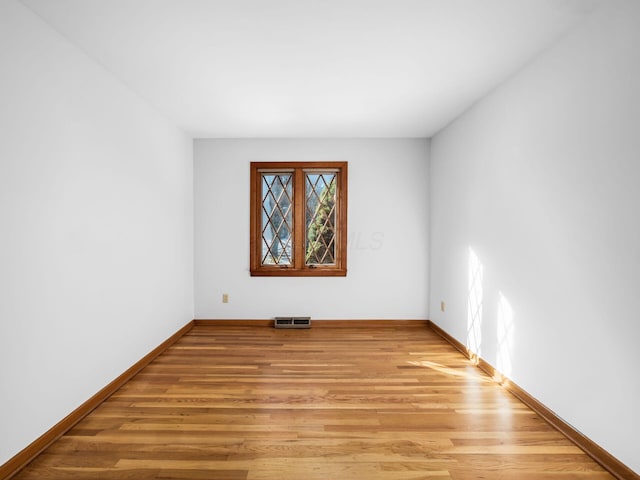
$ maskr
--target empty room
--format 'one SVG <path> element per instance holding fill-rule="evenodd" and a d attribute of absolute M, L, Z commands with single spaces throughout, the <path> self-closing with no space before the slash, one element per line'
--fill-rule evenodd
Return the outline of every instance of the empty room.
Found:
<path fill-rule="evenodd" d="M 552 480 L 640 479 L 640 348 L 640 1 L 623 0 L 0 0 L 0 479 L 174 479 L 265 480 L 313 479 L 458 480 L 484 479 Z"/>

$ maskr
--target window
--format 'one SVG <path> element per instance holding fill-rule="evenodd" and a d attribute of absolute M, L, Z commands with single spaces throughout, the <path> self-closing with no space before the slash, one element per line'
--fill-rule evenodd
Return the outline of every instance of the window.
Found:
<path fill-rule="evenodd" d="M 251 235 L 250 270 L 252 276 L 346 276 L 347 214 L 347 162 L 251 162 Z"/>

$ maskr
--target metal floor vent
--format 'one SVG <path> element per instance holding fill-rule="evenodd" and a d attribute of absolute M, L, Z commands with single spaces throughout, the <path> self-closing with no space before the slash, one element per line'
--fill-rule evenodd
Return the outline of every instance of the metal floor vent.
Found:
<path fill-rule="evenodd" d="M 275 317 L 274 328 L 293 328 L 302 329 L 311 327 L 311 317 Z"/>

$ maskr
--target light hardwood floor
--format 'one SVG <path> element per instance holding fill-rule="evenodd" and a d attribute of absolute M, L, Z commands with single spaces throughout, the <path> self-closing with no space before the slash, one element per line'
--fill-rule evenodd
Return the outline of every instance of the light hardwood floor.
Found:
<path fill-rule="evenodd" d="M 576 447 L 479 370 L 427 327 L 375 328 L 313 328 L 309 330 L 277 330 L 265 327 L 197 326 L 23 470 L 14 479 L 208 479 L 215 480 L 406 479 L 513 479 L 522 480 L 609 479 L 613 478 Z"/>

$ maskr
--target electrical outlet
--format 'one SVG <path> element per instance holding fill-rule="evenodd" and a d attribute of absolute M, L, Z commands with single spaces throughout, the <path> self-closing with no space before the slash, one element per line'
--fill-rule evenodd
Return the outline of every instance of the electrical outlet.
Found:
<path fill-rule="evenodd" d="M 229 295 L 227 293 L 223 293 L 222 298 L 222 303 L 229 303 Z"/>
<path fill-rule="evenodd" d="M 443 301 L 441 301 L 441 303 L 440 307 L 442 312 L 445 312 L 446 308 L 446 303 Z"/>

